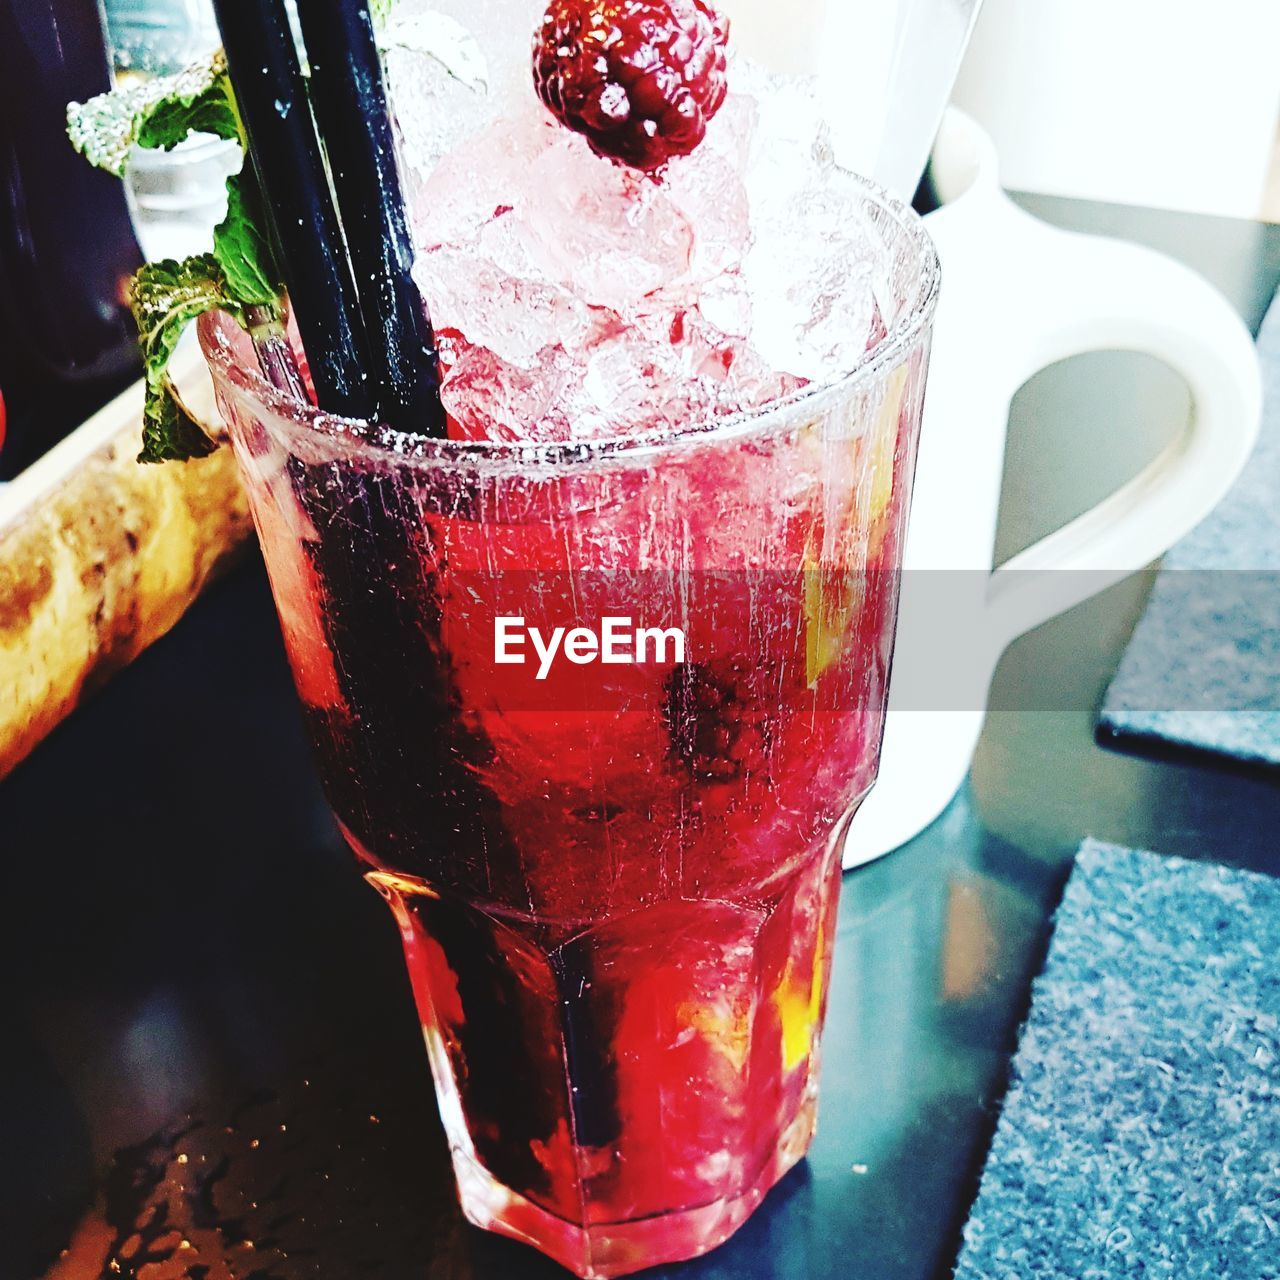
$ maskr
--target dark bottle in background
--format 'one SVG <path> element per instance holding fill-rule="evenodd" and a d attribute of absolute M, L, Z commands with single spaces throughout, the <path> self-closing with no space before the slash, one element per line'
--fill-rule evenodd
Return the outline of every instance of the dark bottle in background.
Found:
<path fill-rule="evenodd" d="M 9 411 L 9 438 L 0 457 L 0 477 L 9 476 L 36 457 L 138 373 L 136 334 L 126 303 L 126 284 L 141 260 L 122 181 L 92 167 L 72 149 L 65 132 L 66 104 L 107 90 L 111 83 L 99 0 L 0 0 L 0 383 Z"/>

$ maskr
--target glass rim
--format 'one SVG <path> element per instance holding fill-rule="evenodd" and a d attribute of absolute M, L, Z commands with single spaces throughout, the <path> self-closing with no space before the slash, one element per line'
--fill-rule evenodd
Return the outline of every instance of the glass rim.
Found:
<path fill-rule="evenodd" d="M 319 439 L 349 451 L 379 455 L 396 464 L 566 466 L 607 458 L 622 461 L 677 450 L 693 444 L 719 443 L 757 434 L 764 436 L 789 423 L 802 407 L 819 412 L 886 368 L 897 367 L 932 324 L 942 276 L 938 253 L 919 215 L 898 197 L 862 176 L 846 172 L 862 197 L 887 213 L 921 264 L 912 297 L 904 303 L 885 337 L 846 371 L 815 381 L 757 407 L 721 416 L 699 418 L 676 430 L 654 430 L 586 440 L 523 441 L 459 440 L 419 435 L 370 420 L 343 417 L 297 401 L 269 383 L 259 370 L 238 360 L 227 335 L 235 321 L 224 312 L 207 312 L 198 322 L 199 342 L 215 382 L 227 387 L 253 411 L 267 410 L 291 432 L 313 442 Z"/>

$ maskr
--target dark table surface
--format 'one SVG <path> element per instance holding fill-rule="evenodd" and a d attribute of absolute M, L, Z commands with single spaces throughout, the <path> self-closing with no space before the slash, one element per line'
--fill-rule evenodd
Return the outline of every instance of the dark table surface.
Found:
<path fill-rule="evenodd" d="M 562 1274 L 529 1251 L 465 1227 L 454 1206 L 450 1171 L 396 934 L 385 907 L 361 881 L 327 814 L 307 752 L 263 572 L 254 560 L 212 589 L 176 630 L 112 683 L 0 787 L 0 1280 L 45 1276 L 269 1280 L 548 1276 Z M 1280 779 L 1203 761 L 1139 759 L 1095 744 L 1095 710 L 1151 585 L 1144 572 L 1017 642 L 1003 660 L 971 780 L 946 814 L 904 850 L 846 877 L 825 1050 L 820 1133 L 812 1153 L 727 1246 L 681 1271 L 691 1276 L 921 1280 L 948 1275 L 996 1116 L 1016 1035 L 1073 853 L 1084 835 L 1279 872 Z M 1002 558 L 1114 486 L 1186 423 L 1187 392 L 1166 368 L 1131 355 L 1085 356 L 1038 376 L 1015 405 L 1000 535 Z M 1255 330 L 1280 277 L 1280 227 L 1038 198 L 1024 203 L 1055 223 L 1142 240 L 1189 262 L 1221 286 Z"/>

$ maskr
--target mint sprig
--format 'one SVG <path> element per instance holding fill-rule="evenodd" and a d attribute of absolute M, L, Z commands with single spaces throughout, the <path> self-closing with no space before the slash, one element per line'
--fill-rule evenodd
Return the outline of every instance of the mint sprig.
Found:
<path fill-rule="evenodd" d="M 143 265 L 132 280 L 130 299 L 143 353 L 146 389 L 141 462 L 184 460 L 208 455 L 216 446 L 182 404 L 168 374 L 169 362 L 188 324 L 208 310 L 227 311 L 259 342 L 283 343 L 284 285 L 268 233 L 261 192 L 252 166 L 243 164 L 240 172 L 227 179 L 227 214 L 214 230 L 212 251 L 178 262 L 171 260 Z M 126 87 L 68 107 L 68 133 L 74 145 L 92 164 L 123 176 L 133 146 L 169 150 L 194 133 L 206 133 L 245 144 L 224 57 L 220 54 L 173 76 Z"/>
<path fill-rule="evenodd" d="M 133 83 L 99 95 L 83 103 L 69 103 L 67 110 L 67 132 L 73 146 L 93 165 L 120 177 L 124 174 L 131 148 L 135 145 L 168 150 L 193 132 L 208 132 L 224 138 L 241 139 L 225 61 L 221 52 L 176 74 Z"/>

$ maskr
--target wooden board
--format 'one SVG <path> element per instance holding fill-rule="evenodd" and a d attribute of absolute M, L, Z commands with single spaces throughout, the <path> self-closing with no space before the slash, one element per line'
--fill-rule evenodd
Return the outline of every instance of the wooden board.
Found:
<path fill-rule="evenodd" d="M 142 385 L 128 389 L 0 491 L 0 778 L 9 772 L 88 695 L 176 623 L 205 585 L 249 539 L 253 528 L 229 447 L 204 460 L 155 466 L 136 463 L 141 433 Z M 218 422 L 211 386 L 194 342 L 180 352 L 174 369 L 189 405 L 202 422 Z"/>

